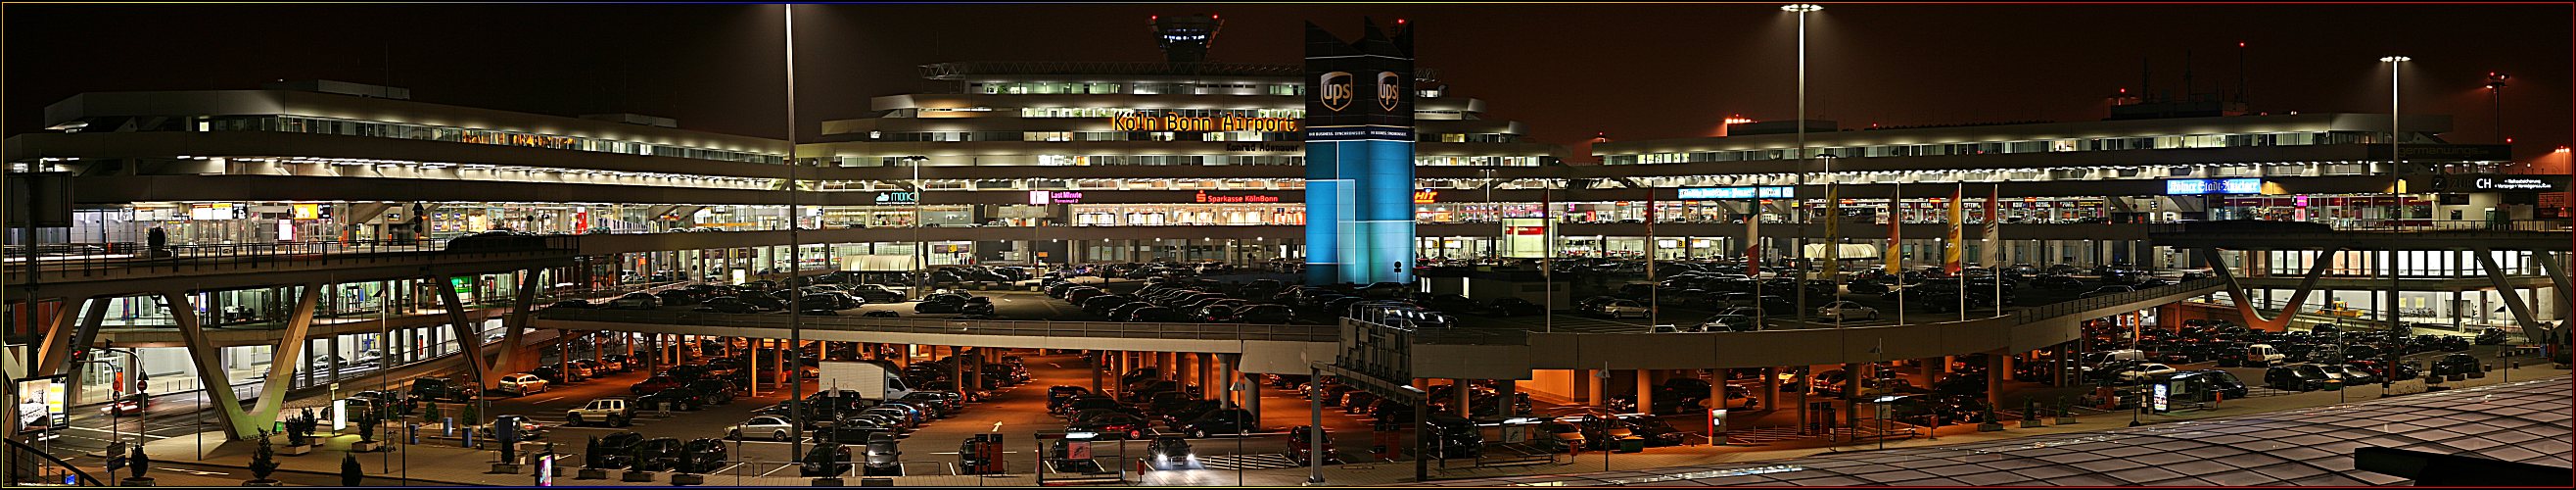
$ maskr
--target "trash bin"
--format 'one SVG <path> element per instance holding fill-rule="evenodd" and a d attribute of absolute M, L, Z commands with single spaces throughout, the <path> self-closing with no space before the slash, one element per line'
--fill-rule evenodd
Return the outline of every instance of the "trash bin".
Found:
<path fill-rule="evenodd" d="M 1646 446 L 1644 438 L 1634 437 L 1619 439 L 1616 452 L 1621 453 L 1633 453 L 1642 452 Z"/>

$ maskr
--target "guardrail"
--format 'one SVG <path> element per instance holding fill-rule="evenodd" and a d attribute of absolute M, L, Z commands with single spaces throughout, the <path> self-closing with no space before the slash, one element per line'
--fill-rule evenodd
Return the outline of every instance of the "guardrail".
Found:
<path fill-rule="evenodd" d="M 2284 225 L 2284 232 L 2295 232 L 2287 226 L 2311 226 L 2316 223 L 2326 225 L 2324 230 L 2343 231 L 2404 232 L 2475 231 L 2530 232 L 2567 232 L 2572 230 L 2570 219 L 2468 220 L 2401 219 L 2397 220 L 2372 219 L 2334 219 L 2319 221 L 2260 221 L 2260 223 L 2278 223 Z M 2228 221 L 2198 221 L 2155 223 L 2146 225 L 2150 233 L 2182 233 L 2193 223 L 2228 223 Z"/>
<path fill-rule="evenodd" d="M 2181 291 L 2222 286 L 2226 280 L 2218 278 L 2205 278 L 2163 286 L 2061 302 L 2026 308 L 2016 311 L 2014 315 L 2018 324 L 2025 324 L 2119 304 L 2131 303 L 2174 294 Z"/>
<path fill-rule="evenodd" d="M 803 316 L 802 329 L 840 330 L 906 333 L 1198 340 L 1240 340 L 1338 342 L 1339 330 L 1334 326 L 1194 323 L 1138 323 L 1055 321 L 919 319 L 816 316 Z M 539 320 L 619 322 L 718 327 L 789 329 L 788 316 L 775 314 L 738 314 L 703 312 L 549 308 L 536 314 Z"/>
<path fill-rule="evenodd" d="M 503 255 L 572 254 L 579 250 L 577 236 L 544 236 L 541 246 L 513 248 L 481 248 L 470 250 L 449 251 L 436 244 L 425 245 L 418 241 L 392 241 L 384 240 L 280 242 L 245 244 L 171 245 L 157 251 L 131 243 L 65 244 L 59 246 L 94 252 L 75 255 L 38 256 L 31 262 L 20 256 L 8 257 L 12 275 L 42 273 L 56 277 L 104 275 L 115 272 L 163 273 L 216 271 L 275 265 L 319 265 L 355 261 L 369 261 L 401 257 L 477 257 Z"/>

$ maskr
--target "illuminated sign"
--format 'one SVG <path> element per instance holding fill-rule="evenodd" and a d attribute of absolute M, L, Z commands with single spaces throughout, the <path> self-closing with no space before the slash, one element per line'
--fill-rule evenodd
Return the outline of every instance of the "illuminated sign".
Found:
<path fill-rule="evenodd" d="M 2168 411 L 2169 407 L 2168 400 L 2169 391 L 2171 385 L 2166 383 L 2160 383 L 2152 385 L 2152 411 L 2158 413 L 2163 413 Z"/>
<path fill-rule="evenodd" d="M 54 377 L 46 378 L 22 379 L 18 381 L 16 414 L 17 422 L 16 432 L 23 434 L 68 428 L 65 393 L 66 384 L 58 383 Z"/>
<path fill-rule="evenodd" d="M 1762 187 L 1722 187 L 1682 188 L 1678 190 L 1678 198 L 1686 200 L 1783 198 L 1793 198 L 1794 188 L 1783 186 L 1766 186 Z"/>
<path fill-rule="evenodd" d="M 1333 71 L 1321 75 L 1319 82 L 1321 89 L 1319 96 L 1319 103 L 1332 112 L 1339 112 L 1348 107 L 1353 98 L 1353 88 L 1354 78 L 1351 73 L 1343 71 Z"/>
<path fill-rule="evenodd" d="M 1381 108 L 1388 111 L 1393 111 L 1401 101 L 1400 88 L 1402 77 L 1394 72 L 1382 71 L 1377 74 L 1377 99 Z"/>
<path fill-rule="evenodd" d="M 1083 196 L 1081 192 L 1055 191 L 1028 191 L 1028 203 L 1033 205 L 1050 204 L 1065 204 L 1080 203 Z"/>
<path fill-rule="evenodd" d="M 2552 192 L 2563 190 L 2565 186 L 2542 177 L 2532 176 L 2528 177 L 2520 176 L 2479 176 L 2470 180 L 2472 189 L 2480 191 L 2521 191 Z"/>
<path fill-rule="evenodd" d="M 2263 181 L 2258 178 L 2232 178 L 2230 179 L 2171 179 L 2165 181 L 2167 195 L 2243 194 L 2261 194 Z"/>
<path fill-rule="evenodd" d="M 469 133 L 461 136 L 461 141 L 467 143 L 520 146 L 545 147 L 562 147 L 573 146 L 577 144 L 575 139 L 570 137 L 516 134 L 478 133 Z"/>
<path fill-rule="evenodd" d="M 1438 190 L 1426 189 L 1413 193 L 1413 204 L 1428 204 L 1437 202 Z"/>
<path fill-rule="evenodd" d="M 883 192 L 874 197 L 874 202 L 878 204 L 913 204 L 917 203 L 917 192 Z"/>
<path fill-rule="evenodd" d="M 1211 195 L 1204 191 L 1197 191 L 1194 195 L 1194 202 L 1201 203 L 1275 203 L 1280 202 L 1281 198 L 1275 195 L 1259 194 L 1235 195 Z"/>
<path fill-rule="evenodd" d="M 1153 114 L 1110 116 L 1111 130 L 1120 131 L 1165 131 L 1198 132 L 1220 131 L 1293 132 L 1303 130 L 1302 120 L 1294 118 L 1260 117 L 1247 117 L 1237 114 L 1227 114 L 1210 117 L 1195 117 L 1166 112 L 1158 116 Z"/>
<path fill-rule="evenodd" d="M 292 204 L 291 206 L 293 219 L 319 219 L 321 216 L 319 204 Z"/>

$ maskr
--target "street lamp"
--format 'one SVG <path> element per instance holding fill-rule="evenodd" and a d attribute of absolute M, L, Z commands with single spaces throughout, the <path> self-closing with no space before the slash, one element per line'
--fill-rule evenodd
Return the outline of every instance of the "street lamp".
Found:
<path fill-rule="evenodd" d="M 796 148 L 797 127 L 794 70 L 793 4 L 783 5 L 786 103 L 786 132 L 789 152 L 785 160 L 788 177 L 787 186 L 789 202 L 787 220 L 790 242 L 788 275 L 790 340 L 785 355 L 794 359 L 787 368 L 790 372 L 790 401 L 802 400 L 802 352 L 801 345 L 802 287 L 797 280 L 801 275 L 801 207 L 798 201 L 798 190 Z M 806 425 L 804 410 L 789 410 L 792 428 L 801 432 Z M 791 438 L 791 457 L 803 457 L 802 436 Z M 570 348 L 567 344 L 564 355 L 569 356 Z M 758 366 L 749 366 L 756 373 Z"/>
<path fill-rule="evenodd" d="M 926 291 L 930 279 L 927 273 L 927 257 L 926 242 L 922 240 L 921 229 L 923 222 L 922 204 L 926 194 L 921 175 L 921 166 L 930 158 L 924 155 L 911 155 L 900 158 L 912 166 L 912 188 L 913 196 L 911 225 L 916 259 L 915 295 Z"/>
<path fill-rule="evenodd" d="M 2490 72 L 2487 76 L 2485 86 L 2490 90 L 2495 136 L 2497 142 L 2502 143 L 2507 140 L 2502 136 L 2501 117 L 2501 91 L 2508 86 L 2507 81 L 2510 75 L 2494 72 Z"/>
<path fill-rule="evenodd" d="M 1796 133 L 1797 155 L 1800 161 L 1796 188 L 1803 189 L 1811 162 L 1807 153 L 1806 130 L 1806 69 L 1807 65 L 1806 46 L 1806 29 L 1808 14 L 1822 10 L 1822 5 L 1801 3 L 1782 6 L 1782 11 L 1797 13 L 1797 119 L 1794 123 Z M 1799 226 L 1799 237 L 1792 251 L 1798 270 L 1793 283 L 1796 311 L 1792 313 L 1797 322 L 1804 324 L 1807 313 L 1805 285 L 1808 276 L 1804 250 L 1807 223 L 1813 219 L 1801 218 Z M 1812 209 L 1799 209 L 1803 217 L 1812 218 Z M 1797 199 L 1793 193 L 1793 201 L 1802 204 L 1803 199 Z"/>
<path fill-rule="evenodd" d="M 2399 74 L 2404 62 L 2412 59 L 2405 56 L 2388 56 L 2380 60 L 2391 64 L 2391 113 L 2391 199 L 2392 218 L 2399 217 L 2405 208 L 2402 189 L 2402 156 L 2398 151 L 2402 136 L 2399 130 L 2399 102 L 2402 96 L 2401 83 Z M 2400 275 L 2398 250 L 2395 246 L 2396 238 L 2391 235 L 2391 245 L 2386 252 L 2388 269 L 2385 273 L 2389 277 L 2388 299 L 2381 309 L 2388 321 L 2388 331 L 2391 335 L 2402 333 Z M 2489 87 L 2500 94 L 2504 79 L 2491 75 Z M 2393 356 L 2383 365 L 2384 373 L 2394 375 L 2396 367 Z M 2387 392 L 2386 388 L 2393 385 L 2393 376 L 2383 376 L 2383 397 Z"/>

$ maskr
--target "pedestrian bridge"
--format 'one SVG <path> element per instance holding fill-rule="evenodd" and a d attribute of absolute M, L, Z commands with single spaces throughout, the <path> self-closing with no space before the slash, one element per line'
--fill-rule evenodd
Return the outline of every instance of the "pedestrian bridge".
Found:
<path fill-rule="evenodd" d="M 543 245 L 509 249 L 445 250 L 412 242 L 322 241 L 170 246 L 157 258 L 132 243 L 88 244 L 80 251 L 39 254 L 32 267 L 22 255 L 12 254 L 8 261 L 7 286 L 22 294 L 12 296 L 78 298 L 170 291 L 209 291 L 308 283 L 325 284 L 395 279 L 501 273 L 572 265 L 579 248 L 578 236 L 545 237 Z"/>
<path fill-rule="evenodd" d="M 2158 306 L 2220 291 L 2225 281 L 2206 278 L 2173 285 L 2015 310 L 2005 315 L 1957 321 L 1886 326 L 1701 333 L 1547 333 L 1516 330 L 1473 330 L 1418 336 L 1413 373 L 1426 378 L 1527 379 L 1532 369 L 1694 369 L 1854 363 L 1988 352 L 2017 352 L 2038 349 L 2078 339 L 2083 321 Z M 802 338 L 809 340 L 988 347 L 1243 354 L 1241 371 L 1257 373 L 1307 374 L 1312 362 L 1332 362 L 1338 355 L 1346 326 L 964 320 L 806 316 L 802 321 Z M 538 313 L 532 324 L 534 328 L 785 339 L 790 333 L 787 315 L 551 308 Z"/>

